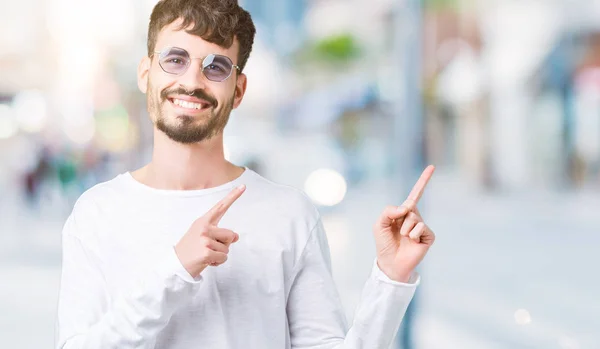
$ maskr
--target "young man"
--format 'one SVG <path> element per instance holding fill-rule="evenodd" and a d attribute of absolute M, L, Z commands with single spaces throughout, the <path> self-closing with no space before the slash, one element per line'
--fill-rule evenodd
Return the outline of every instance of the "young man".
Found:
<path fill-rule="evenodd" d="M 420 217 L 416 205 L 434 168 L 427 168 L 409 198 L 400 206 L 388 206 L 373 227 L 377 254 L 352 326 L 348 328 L 332 277 L 328 244 L 319 214 L 303 192 L 270 182 L 249 169 L 236 166 L 224 159 L 223 132 L 231 110 L 240 105 L 246 89 L 246 77 L 242 72 L 251 51 L 255 29 L 249 14 L 231 0 L 162 0 L 153 9 L 148 32 L 148 57 L 143 57 L 138 70 L 138 86 L 147 96 L 149 115 L 155 127 L 153 157 L 146 166 L 95 186 L 80 197 L 66 223 L 63 232 L 63 264 L 57 321 L 56 349 L 201 348 L 243 349 L 290 348 L 389 348 L 419 280 L 414 270 L 434 241 L 434 235 Z"/>

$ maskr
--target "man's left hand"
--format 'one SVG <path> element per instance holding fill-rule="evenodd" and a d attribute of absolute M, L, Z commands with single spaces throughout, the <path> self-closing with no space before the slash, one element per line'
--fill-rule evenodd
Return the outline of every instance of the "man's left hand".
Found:
<path fill-rule="evenodd" d="M 435 169 L 435 166 L 428 166 L 424 171 L 407 198 L 401 206 L 387 206 L 373 228 L 377 252 L 377 262 L 379 267 L 390 279 L 400 282 L 408 282 L 416 266 L 420 263 L 435 240 L 435 235 L 424 222 L 417 208 L 417 204 L 421 197 Z"/>

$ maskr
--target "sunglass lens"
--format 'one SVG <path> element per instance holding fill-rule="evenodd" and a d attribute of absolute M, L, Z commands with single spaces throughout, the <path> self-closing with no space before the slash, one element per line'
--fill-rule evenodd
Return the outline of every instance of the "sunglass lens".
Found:
<path fill-rule="evenodd" d="M 166 50 L 161 53 L 159 62 L 163 70 L 171 74 L 182 74 L 187 69 L 190 60 L 189 55 L 185 50 L 177 48 L 171 48 Z"/>
<path fill-rule="evenodd" d="M 221 55 L 211 54 L 206 57 L 203 62 L 203 70 L 205 75 L 209 80 L 218 82 L 222 81 L 226 79 L 230 76 L 232 69 L 233 62 L 227 57 Z"/>

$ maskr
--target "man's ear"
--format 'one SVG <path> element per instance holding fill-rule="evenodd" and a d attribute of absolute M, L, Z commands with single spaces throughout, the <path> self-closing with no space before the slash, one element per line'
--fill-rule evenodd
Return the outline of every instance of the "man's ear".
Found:
<path fill-rule="evenodd" d="M 245 93 L 247 85 L 247 77 L 245 74 L 241 73 L 238 77 L 236 81 L 236 85 L 235 92 L 233 108 L 237 108 L 241 103 Z"/>
<path fill-rule="evenodd" d="M 143 57 L 138 66 L 137 74 L 137 78 L 138 88 L 139 88 L 141 92 L 145 94 L 147 92 L 148 80 L 149 71 L 151 66 L 151 61 L 150 57 L 144 56 L 146 57 Z"/>

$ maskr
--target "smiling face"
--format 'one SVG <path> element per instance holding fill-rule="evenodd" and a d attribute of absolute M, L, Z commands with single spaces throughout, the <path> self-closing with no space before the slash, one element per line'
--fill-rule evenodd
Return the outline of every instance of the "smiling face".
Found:
<path fill-rule="evenodd" d="M 235 65 L 238 56 L 239 46 L 237 39 L 228 49 L 206 41 L 200 37 L 188 33 L 184 30 L 179 30 L 182 21 L 178 20 L 162 28 L 156 40 L 155 51 L 163 51 L 171 46 L 186 50 L 192 58 L 188 68 L 182 74 L 176 75 L 165 72 L 159 63 L 161 54 L 157 53 L 143 59 L 138 70 L 138 86 L 147 96 L 149 117 L 157 129 L 163 132 L 171 139 L 177 142 L 186 144 L 195 143 L 210 139 L 223 131 L 228 121 L 231 111 L 241 103 L 246 87 L 246 76 L 234 68 L 226 80 L 219 82 L 208 80 L 201 69 L 204 58 L 212 54 L 227 56 Z"/>

